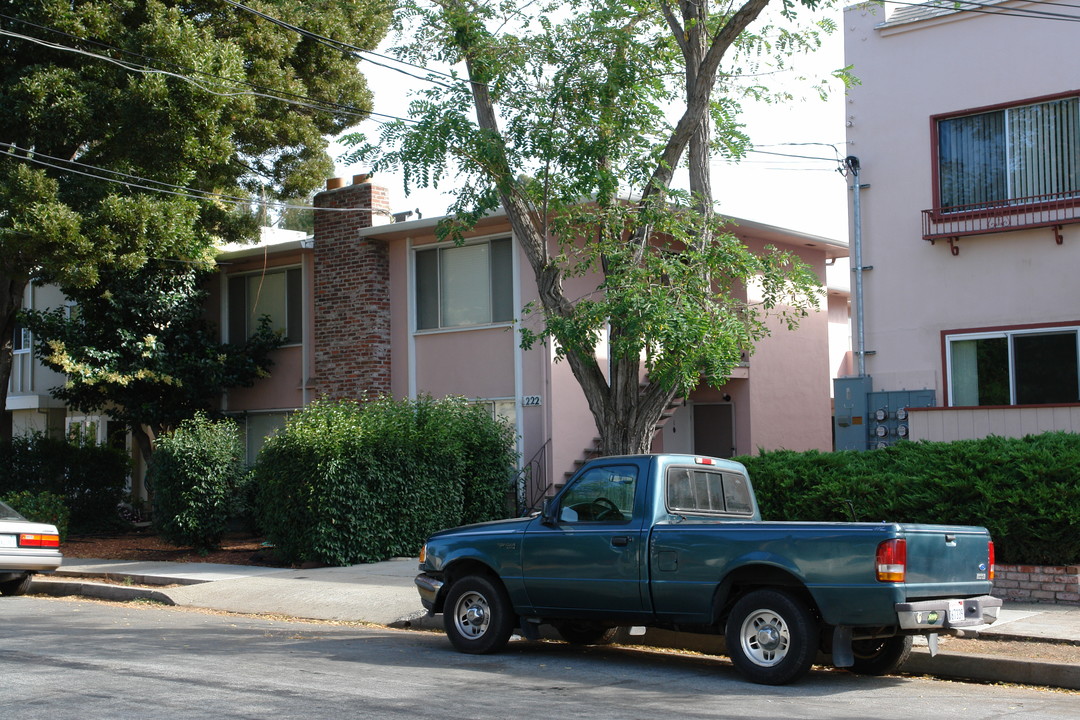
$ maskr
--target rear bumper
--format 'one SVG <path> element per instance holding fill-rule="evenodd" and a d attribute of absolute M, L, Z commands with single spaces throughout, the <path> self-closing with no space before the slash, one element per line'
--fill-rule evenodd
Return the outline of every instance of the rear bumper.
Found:
<path fill-rule="evenodd" d="M 986 595 L 964 599 L 939 599 L 906 603 L 897 603 L 894 607 L 902 630 L 912 630 L 937 631 L 995 623 L 1002 603 L 1001 599 Z"/>
<path fill-rule="evenodd" d="M 46 572 L 53 571 L 60 567 L 62 560 L 62 555 L 58 552 L 45 552 L 31 553 L 23 551 L 0 551 L 0 573 L 19 573 L 28 571 L 33 572 Z"/>
<path fill-rule="evenodd" d="M 425 573 L 421 573 L 413 580 L 416 586 L 420 595 L 422 604 L 429 613 L 439 612 L 441 604 L 439 600 L 439 595 L 444 585 L 442 581 L 432 576 Z"/>

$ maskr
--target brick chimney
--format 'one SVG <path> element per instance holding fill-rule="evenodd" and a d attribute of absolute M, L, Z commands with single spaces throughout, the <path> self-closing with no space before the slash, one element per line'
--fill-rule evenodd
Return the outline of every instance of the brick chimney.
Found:
<path fill-rule="evenodd" d="M 357 175 L 348 186 L 342 177 L 327 180 L 327 189 L 314 197 L 314 388 L 316 396 L 334 399 L 351 398 L 361 401 L 391 392 L 390 297 L 389 250 L 386 242 L 358 236 L 358 230 L 390 221 L 387 189 L 370 184 L 368 175 Z"/>

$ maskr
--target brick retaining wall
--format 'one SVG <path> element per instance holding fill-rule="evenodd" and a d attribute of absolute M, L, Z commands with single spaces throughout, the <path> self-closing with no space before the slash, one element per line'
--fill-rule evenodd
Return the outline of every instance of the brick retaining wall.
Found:
<path fill-rule="evenodd" d="M 1059 566 L 1005 565 L 997 564 L 993 595 L 1002 599 L 1015 601 L 1080 605 L 1080 566 Z"/>

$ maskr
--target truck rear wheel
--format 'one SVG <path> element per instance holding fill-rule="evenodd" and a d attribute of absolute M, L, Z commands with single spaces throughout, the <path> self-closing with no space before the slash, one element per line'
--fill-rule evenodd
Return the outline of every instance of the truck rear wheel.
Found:
<path fill-rule="evenodd" d="M 809 670 L 817 653 L 818 625 L 802 600 L 780 590 L 762 589 L 748 593 L 737 601 L 727 620 L 725 636 L 729 656 L 735 666 L 748 679 L 759 684 L 778 685 L 785 684 L 804 676 Z"/>
<path fill-rule="evenodd" d="M 854 673 L 868 675 L 884 675 L 894 672 L 906 661 L 911 652 L 912 646 L 912 635 L 899 635 L 892 637 L 853 641 L 852 646 L 854 658 L 854 664 L 848 669 Z"/>
<path fill-rule="evenodd" d="M 506 646 L 515 625 L 515 618 L 510 600 L 503 587 L 497 581 L 481 575 L 468 575 L 454 581 L 447 594 L 444 610 L 444 629 L 452 645 L 460 652 L 472 654 L 484 654 L 498 652 Z"/>

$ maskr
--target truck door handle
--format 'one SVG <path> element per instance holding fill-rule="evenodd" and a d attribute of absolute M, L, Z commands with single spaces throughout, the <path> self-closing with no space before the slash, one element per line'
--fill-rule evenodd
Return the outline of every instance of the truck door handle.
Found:
<path fill-rule="evenodd" d="M 617 536 L 613 537 L 611 542 L 613 546 L 618 547 L 624 547 L 628 546 L 630 542 L 630 538 L 626 536 Z"/>

